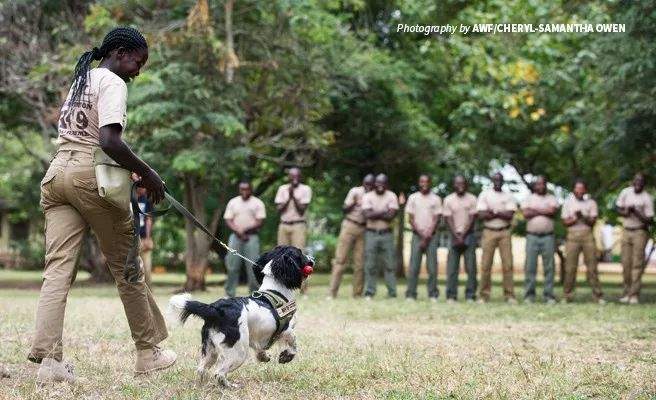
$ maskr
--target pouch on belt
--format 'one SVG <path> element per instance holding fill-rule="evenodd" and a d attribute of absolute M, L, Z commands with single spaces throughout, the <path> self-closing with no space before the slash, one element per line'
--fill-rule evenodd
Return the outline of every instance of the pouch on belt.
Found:
<path fill-rule="evenodd" d="M 100 148 L 96 148 L 93 153 L 95 174 L 98 186 L 98 191 L 99 195 L 111 203 L 122 209 L 129 209 L 132 184 L 131 176 L 131 172 L 121 166 L 112 159 Z"/>

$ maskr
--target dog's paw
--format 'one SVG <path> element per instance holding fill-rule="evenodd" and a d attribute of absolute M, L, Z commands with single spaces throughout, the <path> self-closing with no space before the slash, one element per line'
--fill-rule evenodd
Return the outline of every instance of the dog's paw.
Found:
<path fill-rule="evenodd" d="M 295 356 L 295 354 L 290 352 L 289 350 L 285 350 L 280 353 L 278 361 L 282 364 L 292 361 Z"/>
<path fill-rule="evenodd" d="M 242 386 L 236 383 L 230 382 L 229 382 L 225 376 L 217 376 L 217 381 L 220 386 L 230 389 L 238 389 Z"/>
<path fill-rule="evenodd" d="M 265 352 L 263 351 L 261 351 L 257 353 L 256 357 L 259 362 L 269 362 L 270 360 L 270 356 Z"/>

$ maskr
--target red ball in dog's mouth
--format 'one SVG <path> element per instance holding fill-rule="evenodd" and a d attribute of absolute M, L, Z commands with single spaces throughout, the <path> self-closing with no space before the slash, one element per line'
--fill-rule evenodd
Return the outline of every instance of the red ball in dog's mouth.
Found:
<path fill-rule="evenodd" d="M 307 277 L 313 273 L 313 268 L 311 265 L 307 265 L 303 267 L 302 272 L 305 278 L 306 277 Z"/>

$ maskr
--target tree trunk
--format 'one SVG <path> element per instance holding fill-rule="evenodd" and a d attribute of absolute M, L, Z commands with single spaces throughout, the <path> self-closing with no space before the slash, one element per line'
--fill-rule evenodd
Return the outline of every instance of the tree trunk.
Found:
<path fill-rule="evenodd" d="M 95 235 L 89 230 L 85 235 L 82 244 L 79 260 L 79 268 L 91 273 L 90 281 L 94 283 L 113 283 L 114 280 L 107 266 L 105 258 L 100 249 Z"/>
<path fill-rule="evenodd" d="M 205 274 L 207 270 L 209 253 L 212 245 L 212 240 L 203 232 L 197 229 L 189 220 L 185 219 L 186 239 L 186 252 L 185 256 L 186 274 L 186 281 L 183 288 L 186 291 L 206 290 Z M 205 208 L 205 200 L 207 196 L 208 188 L 208 183 L 200 181 L 198 177 L 191 175 L 184 176 L 184 195 L 185 205 L 196 217 L 200 223 L 207 226 L 207 214 Z M 212 215 L 208 229 L 212 232 L 215 232 L 221 215 L 219 206 Z"/>

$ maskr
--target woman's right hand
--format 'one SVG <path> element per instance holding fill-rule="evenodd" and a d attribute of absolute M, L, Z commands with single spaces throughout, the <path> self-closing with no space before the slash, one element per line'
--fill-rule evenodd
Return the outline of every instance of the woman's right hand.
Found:
<path fill-rule="evenodd" d="M 147 190 L 149 198 L 153 204 L 157 204 L 164 199 L 165 188 L 163 180 L 160 177 L 153 169 L 149 169 L 149 171 L 141 177 L 141 185 Z"/>

